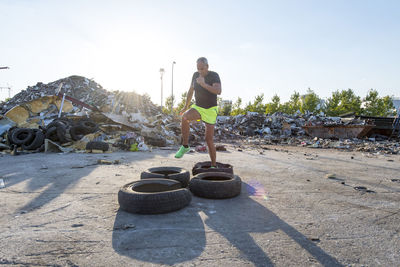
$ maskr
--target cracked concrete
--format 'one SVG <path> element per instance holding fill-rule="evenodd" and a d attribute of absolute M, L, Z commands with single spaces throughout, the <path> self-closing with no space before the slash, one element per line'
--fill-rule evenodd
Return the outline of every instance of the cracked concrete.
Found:
<path fill-rule="evenodd" d="M 232 199 L 214 200 L 194 197 L 190 205 L 179 211 L 161 215 L 135 215 L 119 210 L 117 192 L 122 185 L 139 178 L 141 171 L 153 166 L 179 166 L 190 170 L 195 162 L 209 160 L 206 153 L 190 153 L 179 159 L 174 159 L 174 151 L 157 149 L 150 153 L 74 154 L 38 154 L 0 157 L 0 177 L 6 186 L 0 189 L 1 203 L 0 264 L 14 266 L 222 266 L 400 266 L 400 242 L 399 229 L 400 210 L 399 155 L 383 156 L 333 150 L 319 150 L 297 147 L 267 146 L 263 150 L 241 147 L 241 151 L 229 144 L 227 152 L 218 152 L 218 161 L 233 164 L 235 173 L 243 179 L 241 196 Z M 98 159 L 121 160 L 119 165 L 94 165 Z M 368 190 L 356 190 L 355 187 L 364 187 Z M 334 179 L 326 178 L 330 174 L 334 174 Z"/>

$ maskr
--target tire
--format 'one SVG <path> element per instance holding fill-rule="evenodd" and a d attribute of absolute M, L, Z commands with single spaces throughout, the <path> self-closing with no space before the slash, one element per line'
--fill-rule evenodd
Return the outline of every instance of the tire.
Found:
<path fill-rule="evenodd" d="M 211 161 L 207 161 L 203 162 L 200 162 L 196 163 L 194 167 L 192 169 L 192 174 L 195 175 L 200 174 L 198 173 L 213 172 L 221 172 L 226 173 L 233 174 L 233 166 L 229 164 L 225 164 L 217 162 L 216 161 L 217 168 L 210 168 L 211 166 Z"/>
<path fill-rule="evenodd" d="M 83 138 L 83 136 L 87 134 L 87 129 L 84 127 L 80 125 L 75 125 L 70 128 L 70 133 L 71 137 L 74 141 L 78 141 Z"/>
<path fill-rule="evenodd" d="M 25 150 L 35 150 L 39 148 L 44 142 L 44 140 L 45 136 L 41 130 L 37 129 L 35 129 L 34 132 L 34 137 L 32 141 L 28 143 L 22 145 L 22 148 Z"/>
<path fill-rule="evenodd" d="M 20 129 L 16 129 L 12 132 L 11 139 L 12 142 L 17 145 L 22 145 L 31 141 L 34 137 L 33 131 L 32 129 L 22 128 L 18 128 Z"/>
<path fill-rule="evenodd" d="M 97 131 L 98 127 L 99 126 L 95 123 L 91 121 L 83 120 L 85 121 L 81 121 L 80 120 L 79 125 L 85 128 L 86 132 L 86 134 L 93 133 Z"/>
<path fill-rule="evenodd" d="M 49 123 L 46 127 L 46 129 L 48 129 L 55 126 L 57 127 L 61 125 L 65 127 L 69 126 L 70 125 L 70 121 L 66 119 L 54 119 L 53 121 Z"/>
<path fill-rule="evenodd" d="M 60 123 L 56 128 L 57 128 L 57 136 L 60 144 L 63 144 L 69 142 L 69 141 L 66 137 L 66 126 L 64 124 Z"/>
<path fill-rule="evenodd" d="M 215 172 L 208 172 L 204 173 L 201 173 L 192 178 L 189 184 L 189 188 L 192 193 L 197 196 L 205 198 L 216 199 L 220 199 L 231 198 L 236 196 L 240 194 L 241 190 L 241 180 L 239 176 L 227 173 Z"/>
<path fill-rule="evenodd" d="M 175 180 L 181 183 L 182 187 L 187 187 L 190 179 L 190 173 L 189 171 L 179 167 L 153 167 L 155 168 L 150 168 L 145 171 L 144 170 L 141 174 L 141 179 L 155 178 L 159 178 L 170 179 Z"/>
<path fill-rule="evenodd" d="M 57 132 L 57 127 L 55 126 L 53 126 L 49 128 L 46 131 L 45 138 L 55 142 L 59 142 L 59 140 Z"/>
<path fill-rule="evenodd" d="M 104 142 L 98 141 L 91 141 L 86 144 L 86 150 L 93 150 L 93 149 L 97 150 L 108 151 L 109 147 L 109 144 Z"/>
<path fill-rule="evenodd" d="M 118 191 L 118 201 L 121 209 L 131 213 L 150 214 L 160 214 L 175 211 L 181 209 L 189 204 L 192 197 L 188 189 L 182 188 L 180 183 L 176 181 L 167 179 L 148 179 L 144 180 L 141 180 L 126 184 Z"/>
<path fill-rule="evenodd" d="M 7 133 L 7 141 L 9 145 L 10 145 L 14 144 L 11 138 L 12 135 L 15 130 L 18 129 L 16 126 L 14 126 L 10 128 Z"/>

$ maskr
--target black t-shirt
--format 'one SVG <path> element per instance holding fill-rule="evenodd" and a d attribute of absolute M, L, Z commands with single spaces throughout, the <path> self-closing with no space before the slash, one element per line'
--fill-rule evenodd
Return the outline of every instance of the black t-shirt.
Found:
<path fill-rule="evenodd" d="M 196 82 L 196 79 L 200 76 L 199 72 L 195 72 L 193 75 L 192 80 L 192 84 L 194 88 L 195 94 L 195 101 L 197 106 L 204 108 L 208 108 L 212 107 L 217 106 L 217 95 L 210 92 L 201 86 Z M 219 76 L 216 72 L 210 71 L 208 71 L 208 73 L 205 77 L 205 83 L 212 86 L 215 83 L 221 83 Z"/>

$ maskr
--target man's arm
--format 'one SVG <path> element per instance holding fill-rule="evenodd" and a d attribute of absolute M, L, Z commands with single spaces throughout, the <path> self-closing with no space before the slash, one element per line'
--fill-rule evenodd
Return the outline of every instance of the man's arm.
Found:
<path fill-rule="evenodd" d="M 205 81 L 204 77 L 199 76 L 196 80 L 196 82 L 200 84 L 203 88 L 210 92 L 214 94 L 219 95 L 221 94 L 221 84 L 219 83 L 213 83 L 212 86 L 205 83 Z"/>

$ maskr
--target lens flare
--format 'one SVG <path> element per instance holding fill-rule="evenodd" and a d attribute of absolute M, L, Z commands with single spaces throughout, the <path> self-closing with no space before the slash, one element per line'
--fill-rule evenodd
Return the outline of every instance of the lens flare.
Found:
<path fill-rule="evenodd" d="M 260 182 L 253 180 L 248 182 L 247 187 L 248 194 L 251 196 L 256 196 L 254 197 L 261 198 L 267 200 L 268 200 L 267 193 L 264 188 L 264 187 Z"/>

